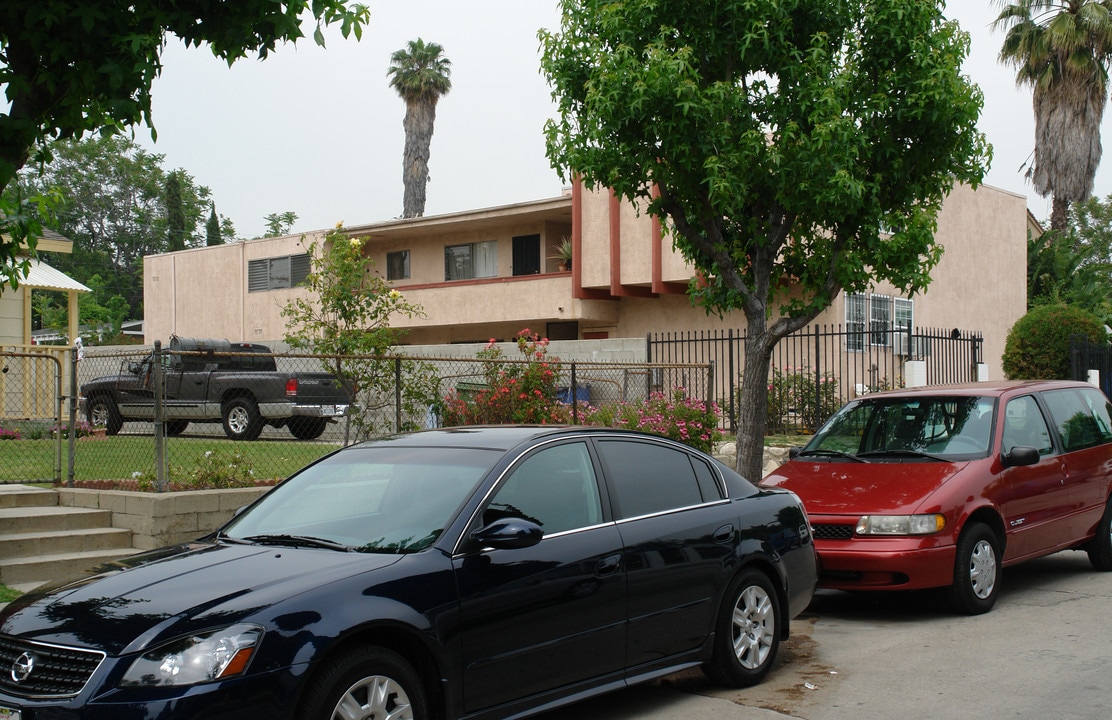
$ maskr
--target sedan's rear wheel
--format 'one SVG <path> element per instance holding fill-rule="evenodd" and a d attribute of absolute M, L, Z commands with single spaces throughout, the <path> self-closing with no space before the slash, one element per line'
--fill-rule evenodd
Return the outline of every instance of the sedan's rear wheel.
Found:
<path fill-rule="evenodd" d="M 751 686 L 761 681 L 770 670 L 776 658 L 780 640 L 779 611 L 780 607 L 776 588 L 766 574 L 758 570 L 748 569 L 739 574 L 730 584 L 717 622 L 714 653 L 711 661 L 703 669 L 710 679 L 720 684 L 736 687 Z"/>
<path fill-rule="evenodd" d="M 961 534 L 957 546 L 953 582 L 948 591 L 950 602 L 955 611 L 969 615 L 982 614 L 992 609 L 998 596 L 1000 584 L 1000 553 L 999 540 L 989 527 L 981 523 L 971 523 Z"/>
<path fill-rule="evenodd" d="M 1102 571 L 1112 571 L 1112 498 L 1106 504 L 1105 511 L 1097 527 L 1096 535 L 1088 544 L 1086 548 L 1091 565 L 1096 569 Z"/>
<path fill-rule="evenodd" d="M 418 676 L 410 664 L 398 654 L 385 648 L 367 647 L 354 650 L 334 659 L 311 684 L 307 691 L 301 712 L 296 716 L 318 720 L 347 720 L 351 718 L 372 718 L 376 720 L 427 720 L 429 716 L 423 687 Z"/>

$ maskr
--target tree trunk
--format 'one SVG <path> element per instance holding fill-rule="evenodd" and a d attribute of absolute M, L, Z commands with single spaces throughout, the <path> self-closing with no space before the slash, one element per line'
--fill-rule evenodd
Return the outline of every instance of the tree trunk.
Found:
<path fill-rule="evenodd" d="M 1068 217 L 1069 201 L 1057 195 L 1053 197 L 1051 220 L 1051 229 L 1064 234 L 1068 228 Z"/>
<path fill-rule="evenodd" d="M 407 104 L 407 110 L 403 123 L 405 134 L 405 144 L 403 154 L 403 183 L 404 187 L 403 208 L 403 218 L 423 217 L 426 201 L 426 187 L 428 179 L 428 163 L 435 116 L 435 103 L 418 101 Z"/>
<path fill-rule="evenodd" d="M 736 469 L 742 476 L 754 483 L 760 482 L 763 475 L 764 440 L 768 424 L 768 378 L 773 346 L 763 313 L 758 317 L 748 319 L 742 380 L 738 401 L 738 421 Z"/>

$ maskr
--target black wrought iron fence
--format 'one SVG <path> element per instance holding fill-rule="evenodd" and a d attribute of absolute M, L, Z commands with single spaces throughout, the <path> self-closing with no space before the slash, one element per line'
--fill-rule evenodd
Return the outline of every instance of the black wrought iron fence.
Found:
<path fill-rule="evenodd" d="M 1112 345 L 1107 342 L 1095 343 L 1083 335 L 1072 335 L 1070 341 L 1071 379 L 1097 383 L 1106 396 L 1112 396 Z"/>
<path fill-rule="evenodd" d="M 977 365 L 982 362 L 983 338 L 980 332 L 919 328 L 913 331 L 884 329 L 848 329 L 841 326 L 811 326 L 780 341 L 774 351 L 768 380 L 770 432 L 812 432 L 846 401 L 870 392 L 905 386 L 910 383 L 931 385 L 973 381 L 977 379 Z M 720 392 L 716 399 L 723 411 L 723 428 L 736 432 L 738 394 L 745 354 L 745 330 L 730 330 L 651 334 L 647 337 L 648 359 L 653 362 L 710 363 L 714 368 L 714 387 Z"/>
<path fill-rule="evenodd" d="M 106 349 L 89 348 L 80 362 L 72 350 L 67 375 L 55 384 L 77 389 L 68 395 L 58 389 L 50 392 L 48 406 L 55 408 L 41 420 L 43 442 L 14 441 L 8 450 L 23 449 L 29 454 L 24 463 L 2 462 L 7 482 L 50 481 L 93 487 L 172 489 L 182 486 L 222 487 L 275 482 L 333 450 L 365 438 L 441 424 L 446 398 L 474 396 L 490 390 L 492 375 L 528 364 L 523 360 L 405 356 L 373 357 L 260 352 L 261 346 L 197 340 L 198 345 L 185 350 L 186 345 Z M 568 421 L 579 422 L 592 406 L 644 401 L 656 392 L 671 393 L 681 388 L 686 397 L 708 402 L 715 396 L 710 365 L 671 363 L 643 364 L 548 360 L 558 402 L 565 406 Z"/>

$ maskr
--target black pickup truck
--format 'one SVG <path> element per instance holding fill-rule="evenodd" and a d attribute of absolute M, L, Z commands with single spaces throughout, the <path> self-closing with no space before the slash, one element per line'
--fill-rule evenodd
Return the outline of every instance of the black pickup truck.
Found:
<path fill-rule="evenodd" d="M 270 349 L 260 344 L 221 340 L 172 337 L 168 352 L 162 352 L 163 414 L 167 435 L 180 435 L 191 422 L 222 423 L 225 434 L 231 439 L 252 440 L 258 438 L 264 426 L 288 427 L 293 436 L 306 441 L 320 437 L 328 423 L 349 413 L 353 396 L 352 385 L 326 372 L 279 372 Z M 97 378 L 81 386 L 81 405 L 90 425 L 105 427 L 108 435 L 119 433 L 125 420 L 152 421 L 155 411 L 152 371 L 153 353 L 140 362 L 125 363 L 118 375 Z"/>

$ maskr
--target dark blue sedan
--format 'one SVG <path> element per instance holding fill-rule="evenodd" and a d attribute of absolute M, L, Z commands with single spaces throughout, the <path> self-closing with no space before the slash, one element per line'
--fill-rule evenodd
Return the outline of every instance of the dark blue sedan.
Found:
<path fill-rule="evenodd" d="M 277 486 L 209 538 L 132 557 L 74 582 L 41 589 L 16 600 L 0 614 L 0 718 L 14 720 L 352 719 L 500 718 L 525 715 L 699 665 L 717 682 L 740 687 L 758 682 L 769 672 L 792 619 L 809 605 L 816 582 L 816 561 L 808 522 L 798 498 L 788 491 L 756 487 L 708 456 L 660 437 L 594 428 L 492 427 L 435 430 L 359 444 L 328 455 Z"/>

